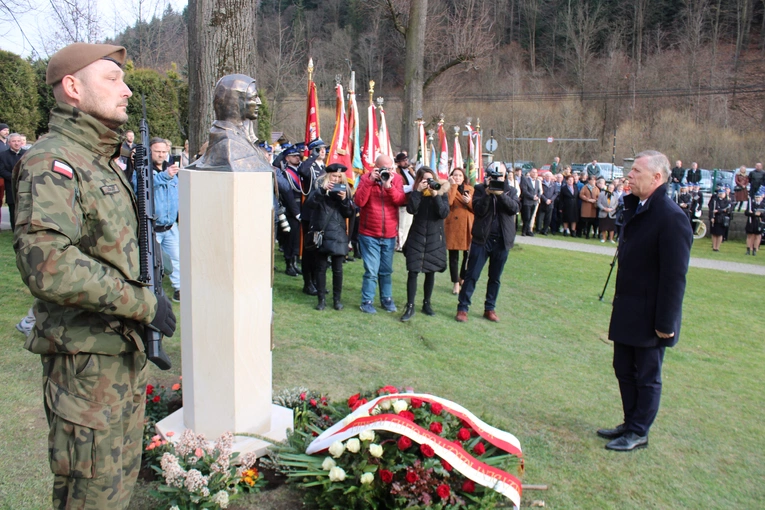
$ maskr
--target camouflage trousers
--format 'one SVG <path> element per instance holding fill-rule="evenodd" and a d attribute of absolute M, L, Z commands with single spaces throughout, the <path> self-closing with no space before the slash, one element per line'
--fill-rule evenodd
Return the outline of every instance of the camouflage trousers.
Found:
<path fill-rule="evenodd" d="M 50 428 L 48 439 L 50 467 L 54 475 L 53 496 L 53 508 L 71 510 L 127 508 L 139 472 L 141 459 L 147 371 L 145 353 L 131 352 L 115 356 L 84 353 L 73 355 L 42 355 L 43 385 L 46 414 Z"/>

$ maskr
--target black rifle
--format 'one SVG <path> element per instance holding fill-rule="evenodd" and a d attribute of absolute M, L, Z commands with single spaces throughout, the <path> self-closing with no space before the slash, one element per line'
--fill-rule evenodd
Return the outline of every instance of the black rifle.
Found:
<path fill-rule="evenodd" d="M 145 99 L 142 95 L 143 116 L 139 123 L 139 129 L 141 137 L 141 144 L 136 145 L 135 156 L 135 171 L 137 182 L 137 197 L 139 228 L 140 276 L 139 281 L 151 287 L 159 300 L 165 298 L 162 283 L 164 274 L 161 250 L 156 242 L 155 233 L 153 171 L 149 156 L 149 129 L 146 117 Z M 167 370 L 171 368 L 171 360 L 162 348 L 162 334 L 150 326 L 145 326 L 143 340 L 149 360 L 162 370 Z"/>

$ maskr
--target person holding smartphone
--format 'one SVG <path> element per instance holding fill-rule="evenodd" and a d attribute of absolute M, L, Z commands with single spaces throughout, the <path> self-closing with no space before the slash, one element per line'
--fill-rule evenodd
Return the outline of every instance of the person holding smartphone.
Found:
<path fill-rule="evenodd" d="M 458 295 L 465 276 L 468 254 L 472 237 L 471 231 L 473 226 L 474 217 L 472 205 L 472 199 L 475 189 L 467 182 L 464 168 L 454 168 L 448 181 L 451 185 L 448 193 L 450 212 L 444 222 L 447 249 L 449 256 L 449 265 L 451 280 L 453 284 L 452 294 Z M 459 263 L 460 252 L 462 252 L 462 264 Z"/>

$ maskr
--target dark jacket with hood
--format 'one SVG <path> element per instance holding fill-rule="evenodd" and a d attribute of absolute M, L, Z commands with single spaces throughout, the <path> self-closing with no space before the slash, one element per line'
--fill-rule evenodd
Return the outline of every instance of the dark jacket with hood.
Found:
<path fill-rule="evenodd" d="M 450 209 L 448 200 L 450 185 L 448 181 L 440 181 L 442 187 L 437 191 L 430 190 L 433 195 L 425 196 L 423 192 L 414 190 L 408 195 L 407 212 L 413 215 L 412 223 L 403 249 L 406 259 L 407 270 L 411 272 L 421 272 L 425 273 L 440 272 L 446 270 L 446 240 L 444 228 L 444 219 L 449 215 Z"/>

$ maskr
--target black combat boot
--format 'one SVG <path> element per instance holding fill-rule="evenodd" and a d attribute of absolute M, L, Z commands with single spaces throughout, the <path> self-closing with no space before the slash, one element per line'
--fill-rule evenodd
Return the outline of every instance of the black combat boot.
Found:
<path fill-rule="evenodd" d="M 325 310 L 326 305 L 326 301 L 324 295 L 322 294 L 318 299 L 318 303 L 316 307 L 315 308 L 316 310 L 321 311 Z"/>
<path fill-rule="evenodd" d="M 412 318 L 415 313 L 414 309 L 414 305 L 411 303 L 407 303 L 406 305 L 404 314 L 401 316 L 400 321 L 403 322 L 407 322 Z"/>
<path fill-rule="evenodd" d="M 430 301 L 423 301 L 422 312 L 426 315 L 430 316 L 434 316 L 436 314 L 435 313 L 432 308 L 431 305 Z"/>
<path fill-rule="evenodd" d="M 343 274 L 342 270 L 340 271 L 333 271 L 333 297 L 334 309 L 338 311 L 343 310 L 343 305 L 341 301 L 342 288 L 343 282 Z"/>
<path fill-rule="evenodd" d="M 298 264 L 298 257 L 294 257 L 293 260 L 293 267 L 296 272 L 298 275 L 302 275 L 303 273 L 299 265 Z"/>
<path fill-rule="evenodd" d="M 304 282 L 303 293 L 304 293 L 311 296 L 316 296 L 318 295 L 318 291 L 315 286 L 311 280 L 307 280 Z"/>
<path fill-rule="evenodd" d="M 294 263 L 294 259 L 288 259 L 290 260 L 286 260 L 286 267 L 285 274 L 292 277 L 296 277 L 299 275 L 298 274 L 295 269 Z"/>

